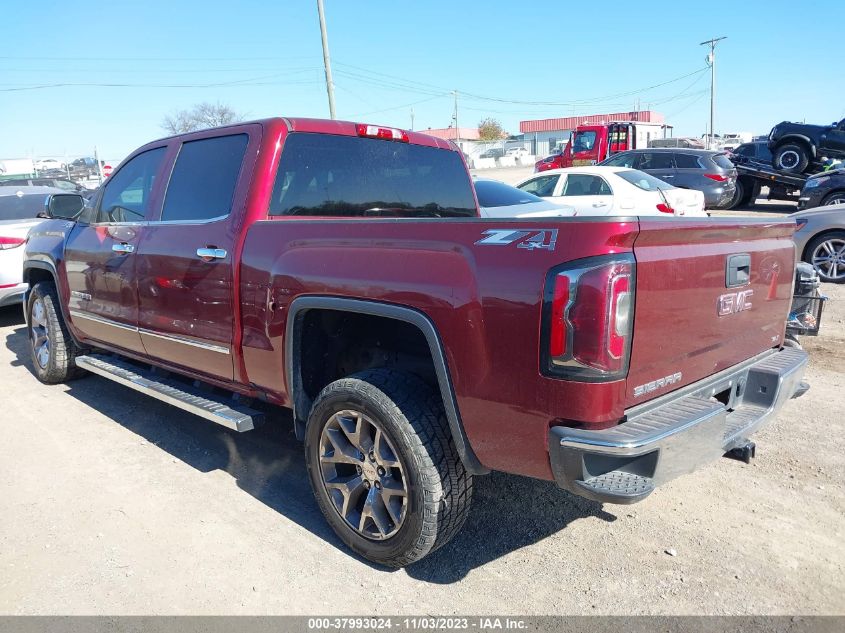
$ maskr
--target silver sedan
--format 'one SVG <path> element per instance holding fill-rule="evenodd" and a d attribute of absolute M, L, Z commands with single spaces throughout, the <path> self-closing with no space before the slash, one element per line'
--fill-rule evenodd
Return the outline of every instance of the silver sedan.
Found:
<path fill-rule="evenodd" d="M 822 281 L 836 283 L 845 283 L 845 204 L 818 207 L 795 213 L 790 216 L 798 225 L 795 235 L 795 240 L 798 256 L 802 260 L 811 264 L 818 270 Z"/>

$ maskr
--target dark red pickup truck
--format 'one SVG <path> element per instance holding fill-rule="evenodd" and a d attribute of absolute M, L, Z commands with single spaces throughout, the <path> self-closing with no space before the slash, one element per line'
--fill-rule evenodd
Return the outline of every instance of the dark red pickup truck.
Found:
<path fill-rule="evenodd" d="M 793 223 L 769 220 L 631 217 L 482 220 L 463 158 L 452 144 L 422 134 L 346 122 L 276 118 L 168 138 L 145 145 L 126 159 L 87 207 L 77 195 L 53 195 L 46 204 L 49 220 L 32 231 L 26 247 L 25 280 L 29 285 L 25 307 L 35 373 L 42 382 L 57 383 L 90 371 L 242 432 L 263 421 L 262 402 L 292 408 L 297 435 L 304 440 L 309 475 L 319 506 L 342 540 L 367 558 L 389 565 L 408 565 L 449 540 L 462 526 L 472 497 L 472 476 L 497 470 L 555 481 L 566 490 L 601 502 L 630 503 L 644 499 L 657 485 L 731 451 L 751 452 L 750 435 L 788 399 L 803 392 L 804 351 L 782 347 L 794 271 Z"/>

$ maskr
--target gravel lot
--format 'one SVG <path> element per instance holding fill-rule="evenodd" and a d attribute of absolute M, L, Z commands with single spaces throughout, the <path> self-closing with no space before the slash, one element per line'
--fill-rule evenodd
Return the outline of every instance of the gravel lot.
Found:
<path fill-rule="evenodd" d="M 567 494 L 546 483 L 497 473 L 477 480 L 475 502 L 466 528 L 454 542 L 427 559 L 400 572 L 376 568 L 345 551 L 324 522 L 309 491 L 302 452 L 285 414 L 258 430 L 241 436 L 95 376 L 54 388 L 40 385 L 30 373 L 26 334 L 18 308 L 0 310 L 0 381 L 4 392 L 0 446 L 0 614 L 597 614 L 845 614 L 845 496 L 845 288 L 826 286 L 830 299 L 820 338 L 804 340 L 812 356 L 808 377 L 813 389 L 800 400 L 790 401 L 781 415 L 757 435 L 758 457 L 751 466 L 725 459 L 663 487 L 636 506 L 599 505 Z"/>

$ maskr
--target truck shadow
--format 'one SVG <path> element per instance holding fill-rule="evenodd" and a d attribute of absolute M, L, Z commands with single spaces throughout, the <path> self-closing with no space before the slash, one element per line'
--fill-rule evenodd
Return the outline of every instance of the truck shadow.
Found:
<path fill-rule="evenodd" d="M 345 553 L 380 571 L 394 571 L 372 564 L 352 553 L 332 532 L 314 501 L 306 473 L 302 446 L 294 436 L 291 416 L 286 410 L 267 408 L 268 423 L 250 433 L 238 434 L 99 377 L 91 376 L 67 384 L 67 391 L 56 397 L 72 396 L 177 459 L 205 474 L 219 469 L 230 474 L 242 490 Z M 407 573 L 418 580 L 440 584 L 453 583 L 490 561 L 539 541 L 563 529 L 577 519 L 593 516 L 610 522 L 616 517 L 603 511 L 601 505 L 561 491 L 552 483 L 498 473 L 476 478 L 473 505 L 465 527 L 454 540 L 427 558 L 407 568 Z M 20 326 L 6 336 L 6 346 L 16 357 L 15 366 L 31 367 L 25 328 Z M 16 322 L 6 322 L 0 312 L 0 326 L 14 326 Z M 40 387 L 33 376 L 33 388 Z"/>

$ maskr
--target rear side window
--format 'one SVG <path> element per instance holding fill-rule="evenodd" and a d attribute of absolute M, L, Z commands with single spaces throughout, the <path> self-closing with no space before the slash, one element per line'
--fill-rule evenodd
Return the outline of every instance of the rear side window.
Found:
<path fill-rule="evenodd" d="M 718 154 L 711 157 L 713 161 L 718 167 L 724 169 L 731 170 L 735 168 L 733 164 L 730 160 L 726 154 Z"/>
<path fill-rule="evenodd" d="M 587 174 L 568 174 L 562 194 L 564 196 L 583 196 L 612 195 L 612 192 L 608 184 L 601 177 Z"/>
<path fill-rule="evenodd" d="M 537 196 L 522 190 L 497 181 L 479 180 L 474 183 L 476 192 L 480 206 L 487 208 L 528 204 L 538 202 L 543 202 L 543 200 Z"/>
<path fill-rule="evenodd" d="M 478 214 L 469 176 L 458 152 L 406 143 L 358 137 L 305 133 L 292 133 L 285 142 L 271 199 L 269 212 L 271 216 L 288 215 L 346 217 L 360 216 L 441 217 L 472 217 Z"/>
<path fill-rule="evenodd" d="M 675 154 L 674 156 L 675 164 L 678 169 L 701 169 L 702 167 L 698 156 L 690 154 Z"/>
<path fill-rule="evenodd" d="M 160 147 L 142 153 L 134 157 L 109 178 L 105 186 L 96 220 L 101 223 L 122 222 L 138 222 L 144 220 L 149 209 L 150 199 L 157 175 L 165 155 L 166 147 Z"/>
<path fill-rule="evenodd" d="M 199 221 L 225 217 L 230 213 L 235 189 L 248 143 L 248 134 L 239 134 L 198 140 L 184 143 L 179 152 L 167 189 L 161 221 Z"/>
<path fill-rule="evenodd" d="M 46 194 L 30 194 L 21 196 L 15 195 L 6 195 L 0 196 L 0 221 L 15 220 L 23 220 L 34 219 L 40 211 L 44 211 Z"/>

